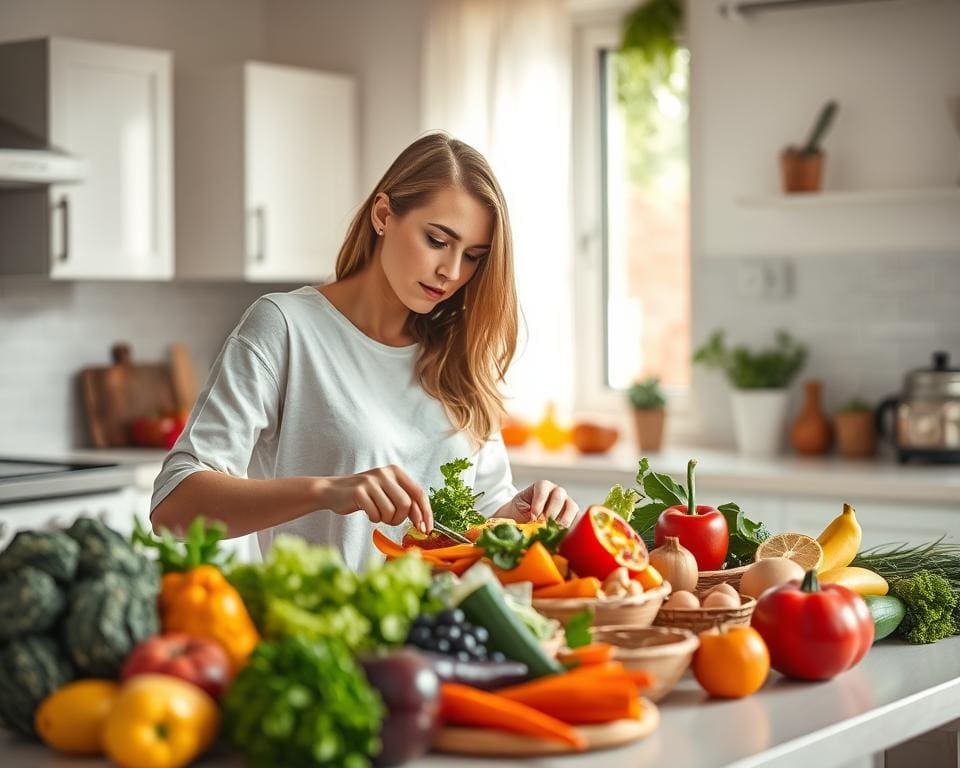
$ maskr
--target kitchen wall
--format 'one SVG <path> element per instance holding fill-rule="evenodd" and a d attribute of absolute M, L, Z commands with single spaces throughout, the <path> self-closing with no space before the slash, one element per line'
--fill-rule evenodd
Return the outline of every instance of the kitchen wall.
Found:
<path fill-rule="evenodd" d="M 955 43 L 960 24 L 960 4 L 946 0 L 907 0 L 771 12 L 747 21 L 725 21 L 718 12 L 719 0 L 688 3 L 693 67 L 692 79 L 693 314 L 694 342 L 702 341 L 713 329 L 724 328 L 731 341 L 759 345 L 771 342 L 773 329 L 784 328 L 809 345 L 811 355 L 803 376 L 823 378 L 827 406 L 833 408 L 856 394 L 874 400 L 899 390 L 905 371 L 928 365 L 933 350 L 945 349 L 960 365 L 960 252 L 955 234 L 942 239 L 954 247 L 929 247 L 960 222 L 956 198 L 949 202 L 851 205 L 833 209 L 745 210 L 736 204 L 738 196 L 772 194 L 780 187 L 775 155 L 784 144 L 801 143 L 821 105 L 830 97 L 839 100 L 838 116 L 826 140 L 825 189 L 877 189 L 955 186 L 960 176 L 960 49 Z M 731 444 L 731 424 L 726 387 L 719 375 L 694 369 L 695 408 L 705 442 Z M 752 297 L 739 288 L 743 266 L 776 264 L 787 282 L 785 296 Z"/>
<path fill-rule="evenodd" d="M 4 0 L 0 5 L 0 41 L 55 35 L 173 50 L 174 56 L 174 111 L 176 117 L 176 77 L 191 70 L 259 59 L 352 73 L 358 78 L 361 97 L 363 159 L 361 189 L 375 182 L 395 154 L 419 132 L 420 1 L 385 3 L 369 0 L 345 3 L 334 0 L 204 0 L 200 2 L 173 2 L 169 0 Z M 202 377 L 245 307 L 262 293 L 293 287 L 231 283 L 61 283 L 43 279 L 0 276 L 0 450 L 59 450 L 84 444 L 86 438 L 75 392 L 75 372 L 82 367 L 108 363 L 110 345 L 119 339 L 131 343 L 135 358 L 146 361 L 163 359 L 172 340 L 186 341 Z"/>

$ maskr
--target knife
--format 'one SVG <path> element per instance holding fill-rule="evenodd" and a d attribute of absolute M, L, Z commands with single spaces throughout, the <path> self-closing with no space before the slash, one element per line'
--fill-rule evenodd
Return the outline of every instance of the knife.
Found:
<path fill-rule="evenodd" d="M 434 530 L 439 532 L 459 543 L 466 544 L 474 544 L 467 537 L 438 522 L 435 519 L 433 527 Z"/>

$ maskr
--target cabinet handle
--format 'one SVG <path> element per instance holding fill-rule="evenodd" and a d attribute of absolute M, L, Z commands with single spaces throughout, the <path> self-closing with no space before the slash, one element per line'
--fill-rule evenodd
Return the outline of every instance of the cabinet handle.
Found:
<path fill-rule="evenodd" d="M 259 206 L 255 208 L 254 214 L 257 225 L 257 245 L 254 258 L 257 263 L 263 263 L 266 259 L 266 215 L 265 206 Z"/>
<path fill-rule="evenodd" d="M 62 263 L 67 262 L 69 255 L 69 205 L 68 198 L 65 196 L 60 199 L 55 207 L 61 211 L 60 220 L 62 247 L 61 251 L 56 257 L 58 261 Z"/>

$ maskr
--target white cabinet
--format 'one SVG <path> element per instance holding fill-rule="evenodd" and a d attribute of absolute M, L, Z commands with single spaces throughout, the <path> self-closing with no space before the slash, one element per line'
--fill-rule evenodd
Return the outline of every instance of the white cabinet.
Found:
<path fill-rule="evenodd" d="M 316 281 L 332 276 L 337 254 L 357 200 L 357 135 L 355 83 L 351 77 L 250 61 L 240 66 L 178 79 L 177 146 L 177 277 L 258 281 Z"/>
<path fill-rule="evenodd" d="M 0 44 L 0 116 L 82 160 L 88 169 L 81 183 L 28 190 L 9 190 L 0 195 L 0 272 L 46 274 L 55 279 L 103 279 L 148 280 L 169 279 L 173 272 L 173 245 L 171 56 L 169 52 L 55 38 Z"/>

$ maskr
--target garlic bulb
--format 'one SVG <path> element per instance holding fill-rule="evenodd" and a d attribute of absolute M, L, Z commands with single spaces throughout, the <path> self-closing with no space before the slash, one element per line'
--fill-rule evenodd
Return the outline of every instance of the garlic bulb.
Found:
<path fill-rule="evenodd" d="M 695 591 L 699 575 L 697 562 L 693 554 L 681 545 L 677 537 L 667 537 L 665 543 L 650 553 L 649 562 L 660 573 L 664 580 L 669 582 L 673 591 Z"/>

